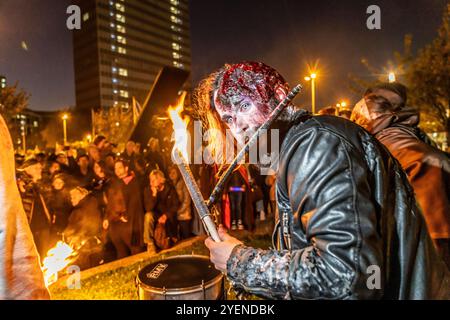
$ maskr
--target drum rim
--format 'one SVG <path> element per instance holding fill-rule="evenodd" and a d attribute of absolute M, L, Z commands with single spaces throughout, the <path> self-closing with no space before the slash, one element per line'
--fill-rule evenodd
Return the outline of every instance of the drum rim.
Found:
<path fill-rule="evenodd" d="M 150 285 L 143 283 L 139 277 L 139 272 L 136 278 L 137 284 L 140 289 L 145 289 L 151 293 L 164 295 L 176 295 L 181 293 L 186 294 L 200 291 L 203 287 L 200 285 L 191 286 L 189 287 L 164 289 L 159 287 L 154 287 Z M 210 288 L 222 281 L 224 277 L 223 273 L 219 273 L 217 276 L 208 281 L 204 283 L 205 290 Z M 161 260 L 173 260 L 177 258 L 199 258 L 204 259 L 210 261 L 209 256 L 199 255 L 180 255 L 176 256 L 172 256 Z"/>

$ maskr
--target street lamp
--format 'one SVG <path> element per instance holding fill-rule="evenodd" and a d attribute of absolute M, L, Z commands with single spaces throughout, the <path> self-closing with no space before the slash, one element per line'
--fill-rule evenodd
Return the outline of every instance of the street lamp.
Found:
<path fill-rule="evenodd" d="M 68 144 L 67 143 L 67 121 L 69 117 L 66 113 L 62 115 L 63 125 L 64 142 L 64 145 Z"/>
<path fill-rule="evenodd" d="M 388 75 L 389 84 L 390 83 L 392 83 L 396 81 L 396 77 L 394 72 L 390 72 Z"/>
<path fill-rule="evenodd" d="M 315 114 L 315 109 L 316 111 L 315 104 L 315 80 L 317 76 L 316 73 L 312 73 L 308 76 L 306 76 L 303 78 L 307 81 L 311 81 L 311 92 L 312 110 L 312 114 Z"/>

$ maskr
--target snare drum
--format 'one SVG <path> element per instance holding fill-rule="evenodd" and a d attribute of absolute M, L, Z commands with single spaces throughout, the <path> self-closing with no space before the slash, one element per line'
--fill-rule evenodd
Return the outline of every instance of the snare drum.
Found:
<path fill-rule="evenodd" d="M 224 298 L 224 278 L 221 272 L 217 271 L 207 256 L 191 255 L 184 255 L 171 257 L 148 265 L 140 270 L 136 279 L 136 283 L 140 300 L 219 300 Z"/>

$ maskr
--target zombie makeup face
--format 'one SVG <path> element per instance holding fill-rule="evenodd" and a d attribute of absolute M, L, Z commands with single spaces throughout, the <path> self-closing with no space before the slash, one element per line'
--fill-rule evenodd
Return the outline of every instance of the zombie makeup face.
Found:
<path fill-rule="evenodd" d="M 246 138 L 250 137 L 267 119 L 269 115 L 283 97 L 283 93 L 287 92 L 288 88 L 287 84 L 278 72 L 272 68 L 262 63 L 254 62 L 247 62 L 229 66 L 223 71 L 217 80 L 217 87 L 212 93 L 213 105 L 221 120 L 230 130 L 233 135 L 239 143 L 245 143 Z"/>
<path fill-rule="evenodd" d="M 266 105 L 254 100 L 250 97 L 245 95 L 236 95 L 231 100 L 231 105 L 227 106 L 222 105 L 219 101 L 216 101 L 216 109 L 219 115 L 220 119 L 224 122 L 238 142 L 242 144 L 248 138 L 257 130 L 257 128 L 263 124 L 267 118 L 270 109 Z"/>

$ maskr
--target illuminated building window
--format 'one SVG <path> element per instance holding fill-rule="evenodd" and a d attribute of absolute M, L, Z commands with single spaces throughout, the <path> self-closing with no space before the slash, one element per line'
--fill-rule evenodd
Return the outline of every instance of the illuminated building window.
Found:
<path fill-rule="evenodd" d="M 33 121 L 33 125 L 34 127 L 38 127 L 38 122 L 37 121 Z"/>
<path fill-rule="evenodd" d="M 114 13 L 112 12 L 110 12 L 110 16 L 113 17 L 114 15 Z"/>
<path fill-rule="evenodd" d="M 126 49 L 122 47 L 118 47 L 118 52 L 121 54 L 126 54 L 127 53 Z"/>
<path fill-rule="evenodd" d="M 175 50 L 179 51 L 181 48 L 181 46 L 177 43 L 172 43 L 172 48 Z"/>
<path fill-rule="evenodd" d="M 113 83 L 118 83 L 118 79 L 114 78 L 112 80 Z"/>
<path fill-rule="evenodd" d="M 113 28 L 115 28 L 115 24 L 114 23 L 110 23 L 110 27 Z"/>
<path fill-rule="evenodd" d="M 113 73 L 117 73 L 117 68 L 116 67 L 112 67 L 112 71 Z"/>
<path fill-rule="evenodd" d="M 179 3 L 179 1 L 177 0 L 170 0 L 170 3 L 173 5 L 177 6 Z"/>
<path fill-rule="evenodd" d="M 128 72 L 127 69 L 121 68 L 119 68 L 119 75 L 124 76 L 124 77 L 128 76 Z"/>
<path fill-rule="evenodd" d="M 114 39 L 117 37 L 113 34 L 111 34 L 111 38 Z"/>
<path fill-rule="evenodd" d="M 126 44 L 127 42 L 125 37 L 119 35 L 118 37 L 117 35 L 117 41 L 122 44 Z"/>
<path fill-rule="evenodd" d="M 120 96 L 126 98 L 130 97 L 129 96 L 129 95 L 128 91 L 122 90 L 120 90 Z"/>
<path fill-rule="evenodd" d="M 174 15 L 180 14 L 180 10 L 179 10 L 176 8 L 171 6 L 170 9 L 171 13 L 176 14 Z"/>
<path fill-rule="evenodd" d="M 114 89 L 113 92 L 114 94 L 118 94 L 118 90 L 116 89 Z"/>
<path fill-rule="evenodd" d="M 112 51 L 116 51 L 116 46 L 115 45 L 111 45 L 111 49 Z"/>
<path fill-rule="evenodd" d="M 116 20 L 122 23 L 125 23 L 126 19 L 125 21 L 125 16 L 120 14 L 116 14 Z"/>
<path fill-rule="evenodd" d="M 114 101 L 114 105 L 117 105 L 118 103 L 118 101 Z"/>
<path fill-rule="evenodd" d="M 171 53 L 173 54 L 173 58 L 176 59 L 180 59 L 182 57 L 179 53 L 175 52 Z"/>
<path fill-rule="evenodd" d="M 118 32 L 122 33 L 126 33 L 126 29 L 125 27 L 121 25 L 117 25 L 117 28 L 116 28 Z"/>
<path fill-rule="evenodd" d="M 179 18 L 173 15 L 171 15 L 171 21 L 174 23 L 178 24 L 182 24 L 182 20 Z"/>
<path fill-rule="evenodd" d="M 114 5 L 114 2 L 113 1 L 109 1 L 109 5 L 112 6 Z"/>
<path fill-rule="evenodd" d="M 125 12 L 125 6 L 123 4 L 117 3 L 115 4 L 116 10 L 123 12 Z"/>
<path fill-rule="evenodd" d="M 89 18 L 89 13 L 87 12 L 83 14 L 83 21 L 87 21 Z"/>

